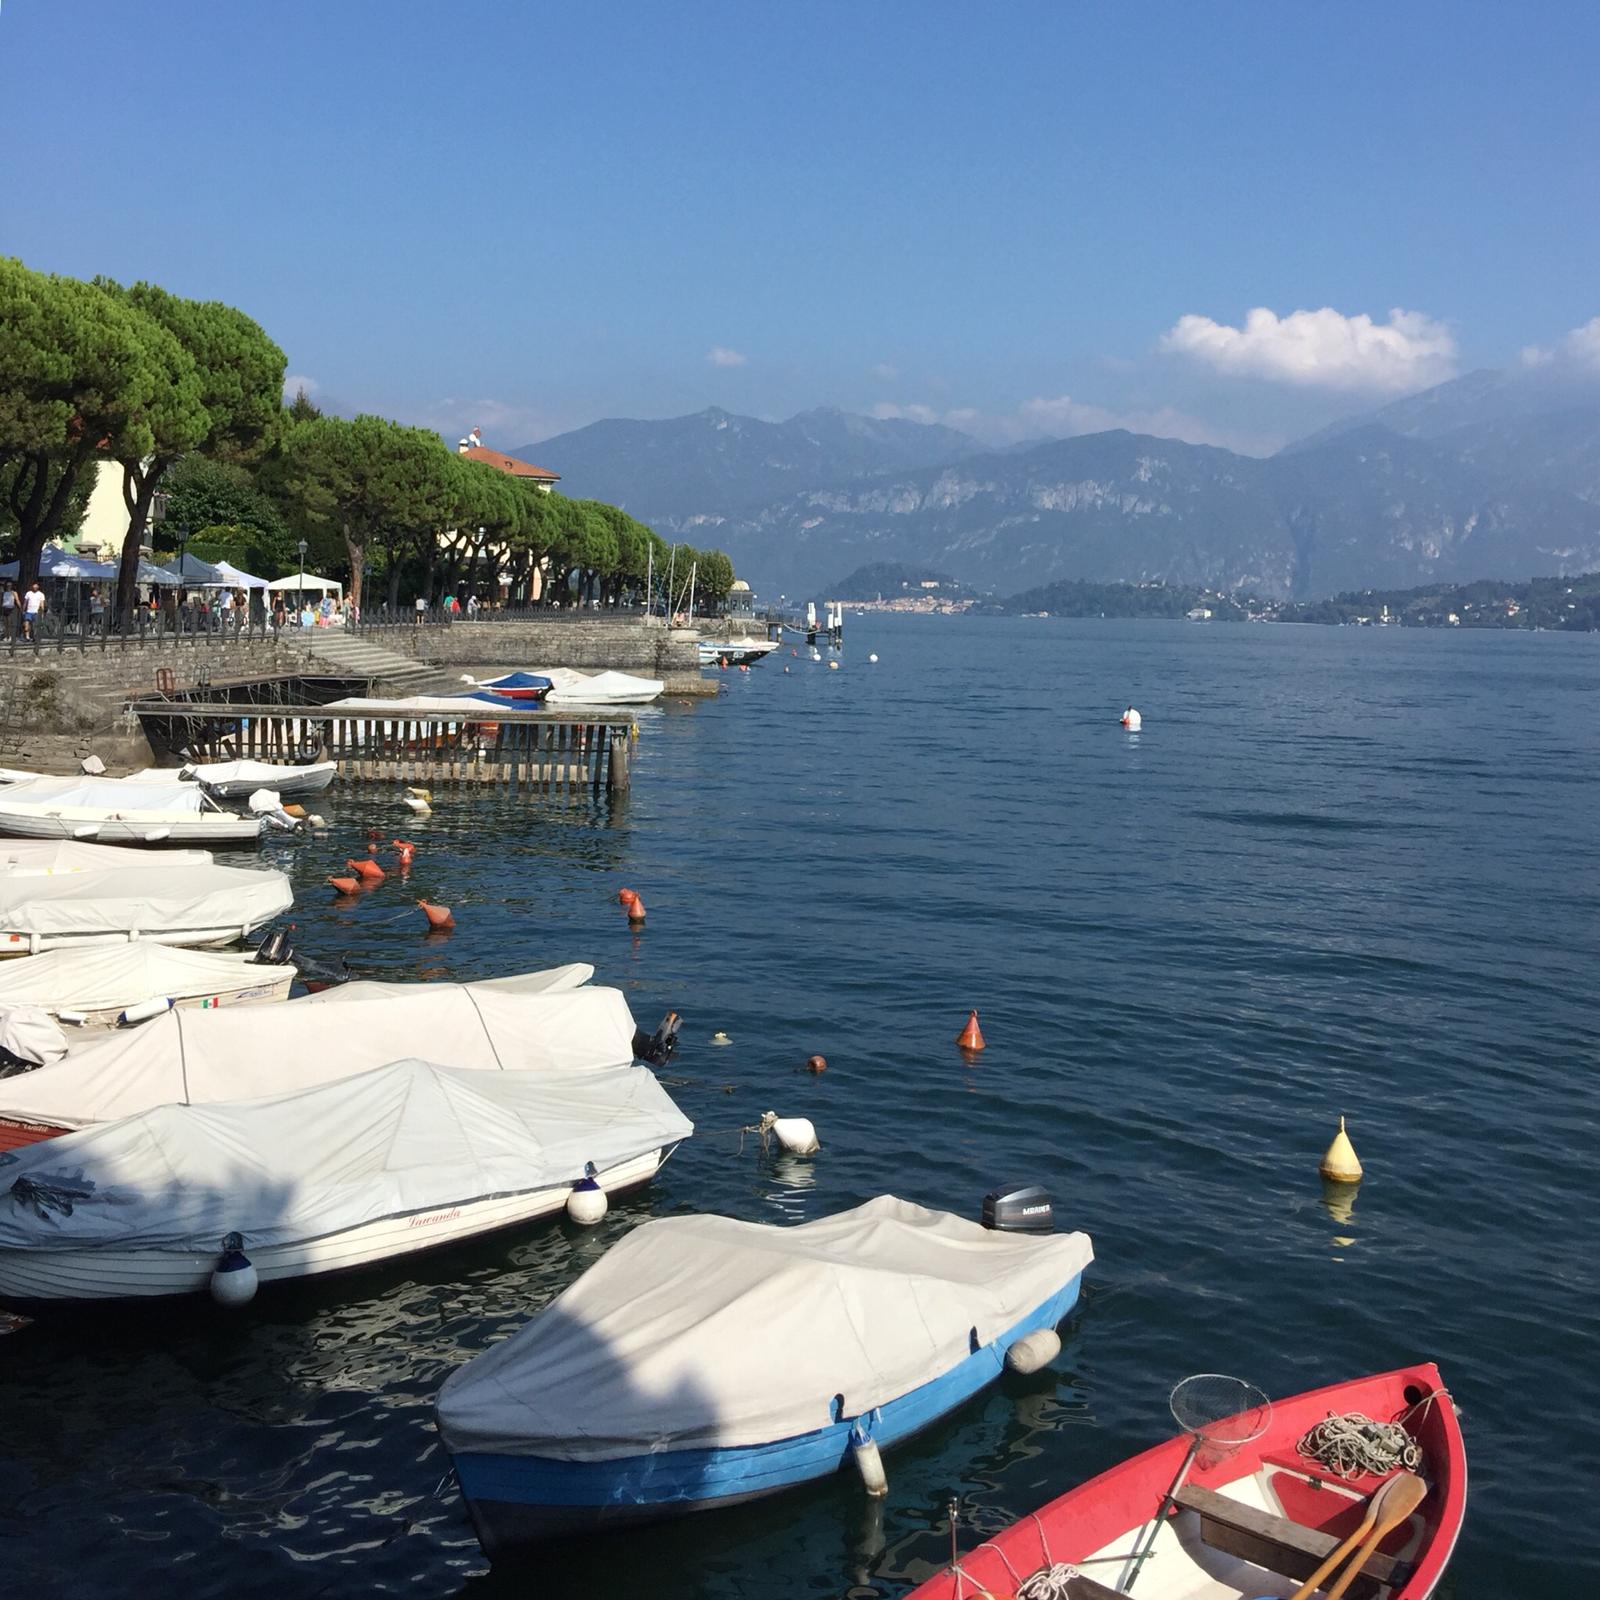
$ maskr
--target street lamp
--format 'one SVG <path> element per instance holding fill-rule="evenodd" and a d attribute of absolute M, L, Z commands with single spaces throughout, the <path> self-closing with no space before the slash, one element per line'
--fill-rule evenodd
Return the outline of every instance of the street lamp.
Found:
<path fill-rule="evenodd" d="M 304 592 L 305 556 L 309 543 L 302 537 L 297 543 L 299 558 L 300 591 L 302 596 Z"/>

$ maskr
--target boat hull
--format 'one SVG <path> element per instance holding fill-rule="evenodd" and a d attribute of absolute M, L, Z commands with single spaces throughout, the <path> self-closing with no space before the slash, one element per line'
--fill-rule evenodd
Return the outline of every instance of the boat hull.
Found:
<path fill-rule="evenodd" d="M 109 815 L 80 808 L 39 809 L 0 801 L 0 836 L 30 839 L 66 840 L 141 847 L 211 845 L 253 847 L 261 842 L 262 824 L 259 818 L 244 818 L 228 813 L 137 814 Z"/>
<path fill-rule="evenodd" d="M 326 762 L 299 769 L 294 769 L 266 780 L 235 779 L 211 782 L 201 779 L 196 780 L 207 792 L 218 798 L 239 802 L 265 787 L 287 800 L 322 792 L 331 786 L 337 771 L 336 763 Z"/>
<path fill-rule="evenodd" d="M 568 1461 L 467 1451 L 454 1456 L 455 1469 L 480 1542 L 491 1562 L 538 1543 L 600 1529 L 639 1525 L 689 1513 L 725 1508 L 829 1477 L 850 1462 L 853 1419 L 841 1419 L 825 1429 L 761 1445 L 726 1449 L 665 1451 L 610 1461 Z M 1055 1327 L 1077 1303 L 1081 1279 L 1076 1277 L 1057 1294 L 989 1344 L 978 1348 L 946 1373 L 879 1407 L 870 1418 L 870 1434 L 881 1449 L 894 1446 L 941 1419 L 999 1377 L 1010 1345 L 1031 1331 Z"/>
<path fill-rule="evenodd" d="M 1331 1414 L 1358 1412 L 1385 1422 L 1409 1412 L 1409 1426 L 1422 1448 L 1429 1492 L 1419 1509 L 1380 1549 L 1404 1563 L 1387 1600 L 1428 1600 L 1450 1560 L 1464 1514 L 1467 1478 L 1465 1455 L 1455 1411 L 1435 1365 L 1423 1363 L 1276 1401 L 1267 1431 L 1260 1439 L 1221 1459 L 1196 1458 L 1187 1482 L 1250 1512 L 1288 1520 L 1319 1535 L 1329 1548 L 1356 1528 L 1366 1501 L 1383 1480 L 1369 1476 L 1345 1482 L 1298 1454 L 1298 1439 Z M 1053 1563 L 1082 1564 L 1086 1574 L 1112 1590 L 1127 1588 L 1134 1569 L 1133 1556 L 1185 1459 L 1189 1439 L 1181 1435 L 1111 1468 L 960 1556 L 960 1572 L 946 1569 L 914 1589 L 907 1600 L 969 1600 L 983 1589 L 1012 1594 L 1021 1579 Z M 1288 1596 L 1318 1563 L 1313 1556 L 1299 1575 L 1280 1573 L 1205 1541 L 1201 1514 L 1186 1507 L 1163 1523 L 1136 1585 L 1142 1600 L 1236 1600 Z M 1361 1576 L 1350 1591 L 1353 1600 L 1375 1593 L 1371 1579 Z"/>
<path fill-rule="evenodd" d="M 279 1245 L 254 1247 L 246 1238 L 245 1249 L 262 1283 L 352 1271 L 457 1243 L 552 1215 L 564 1210 L 571 1186 L 561 1185 L 515 1194 L 489 1197 L 382 1218 L 354 1228 Z M 0 1249 L 0 1298 L 27 1303 L 166 1298 L 206 1293 L 221 1252 L 96 1247 L 73 1249 Z M 657 1149 L 600 1172 L 600 1183 L 610 1193 L 649 1182 L 667 1153 Z"/>
<path fill-rule="evenodd" d="M 277 1002 L 288 999 L 294 976 L 293 970 L 287 975 L 273 975 L 270 968 L 257 966 L 256 971 L 266 974 L 258 980 L 238 983 L 236 987 L 218 988 L 202 993 L 167 996 L 170 1009 L 215 1009 L 234 1005 Z M 120 1025 L 127 1006 L 112 1006 L 85 1010 L 77 1008 L 46 1008 L 62 1027 L 75 1033 L 112 1028 Z M 241 961 L 241 968 L 250 964 Z"/>
<path fill-rule="evenodd" d="M 0 929 L 0 958 L 31 955 L 61 949 L 124 944 L 137 939 L 179 948 L 225 948 L 247 938 L 274 920 L 282 912 L 275 910 L 259 917 L 253 917 L 233 925 L 132 932 L 123 931 L 83 933 L 51 932 L 43 933 Z"/>

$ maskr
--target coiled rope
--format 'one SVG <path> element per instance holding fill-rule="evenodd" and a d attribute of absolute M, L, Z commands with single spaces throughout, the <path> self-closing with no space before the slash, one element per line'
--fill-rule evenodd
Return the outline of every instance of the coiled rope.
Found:
<path fill-rule="evenodd" d="M 1422 1448 L 1401 1422 L 1380 1423 L 1358 1411 L 1330 1416 L 1312 1427 L 1298 1442 L 1298 1453 L 1318 1463 L 1346 1481 L 1365 1475 L 1384 1476 L 1401 1467 L 1415 1472 L 1423 1464 Z"/>

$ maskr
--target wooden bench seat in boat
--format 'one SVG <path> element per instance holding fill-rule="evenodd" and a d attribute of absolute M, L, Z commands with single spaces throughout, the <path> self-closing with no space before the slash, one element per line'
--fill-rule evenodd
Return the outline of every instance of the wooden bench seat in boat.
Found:
<path fill-rule="evenodd" d="M 1197 1485 L 1187 1485 L 1176 1496 L 1177 1507 L 1196 1513 L 1201 1521 L 1201 1536 L 1203 1543 L 1277 1574 L 1304 1582 L 1340 1543 L 1335 1537 Z M 1347 1592 L 1351 1600 L 1382 1600 L 1405 1578 L 1407 1565 L 1381 1553 L 1372 1554 Z M 1100 1600 L 1087 1595 L 1084 1600 Z"/>
<path fill-rule="evenodd" d="M 1125 1600 L 1124 1596 L 1087 1575 L 1079 1574 L 1069 1579 L 1066 1586 L 1066 1600 Z"/>

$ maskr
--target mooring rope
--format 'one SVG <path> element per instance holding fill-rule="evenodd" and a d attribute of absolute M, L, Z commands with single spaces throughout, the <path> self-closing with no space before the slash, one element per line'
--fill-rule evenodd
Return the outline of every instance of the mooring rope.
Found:
<path fill-rule="evenodd" d="M 1312 1427 L 1297 1443 L 1299 1454 L 1316 1461 L 1339 1477 L 1347 1480 L 1366 1475 L 1385 1476 L 1399 1467 L 1415 1471 L 1423 1464 L 1422 1448 L 1401 1422 L 1380 1423 L 1360 1412 L 1332 1415 Z"/>

